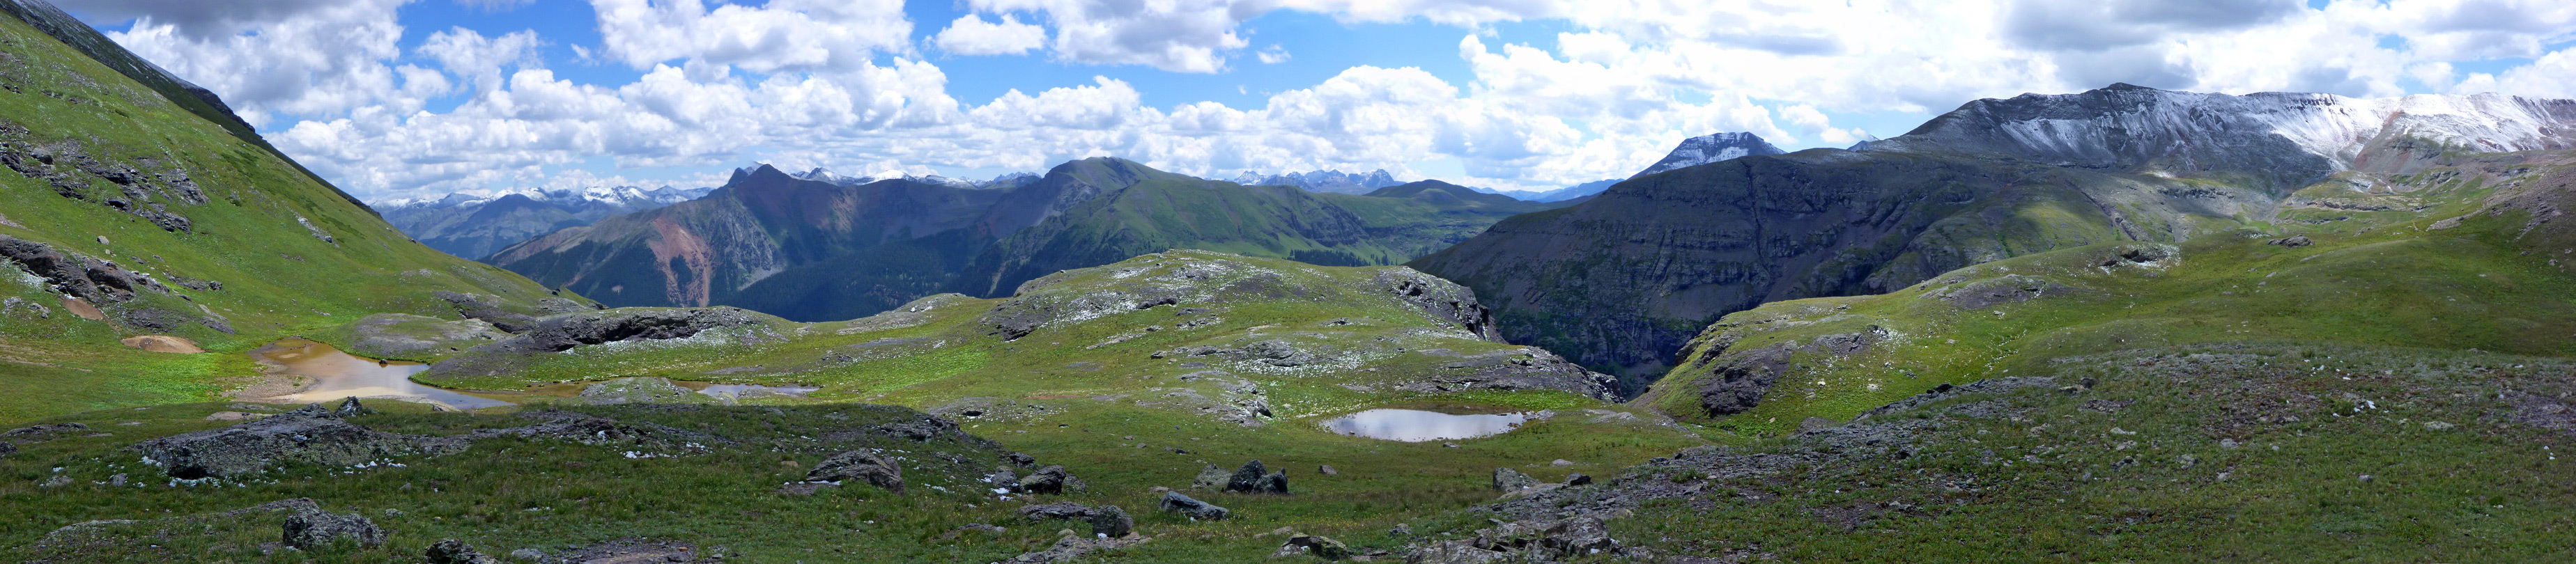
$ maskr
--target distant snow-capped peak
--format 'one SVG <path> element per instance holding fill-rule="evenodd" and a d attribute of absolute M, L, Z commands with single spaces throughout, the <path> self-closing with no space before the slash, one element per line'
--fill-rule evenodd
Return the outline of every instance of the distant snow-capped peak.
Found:
<path fill-rule="evenodd" d="M 500 190 L 490 194 L 452 193 L 436 199 L 424 198 L 407 198 L 376 202 L 375 207 L 391 209 L 422 207 L 444 208 L 485 204 L 506 197 L 516 195 L 535 201 L 563 204 L 593 203 L 614 206 L 629 206 L 648 203 L 665 205 L 702 197 L 713 189 L 709 188 L 682 189 L 666 185 L 649 191 L 635 186 L 597 186 L 580 188 L 548 189 L 533 187 L 516 187 Z"/>
<path fill-rule="evenodd" d="M 1748 132 L 1720 132 L 1684 140 L 1663 159 L 1631 177 L 1648 175 L 1676 169 L 1729 160 L 1751 155 L 1777 155 L 1785 152 L 1758 136 Z"/>

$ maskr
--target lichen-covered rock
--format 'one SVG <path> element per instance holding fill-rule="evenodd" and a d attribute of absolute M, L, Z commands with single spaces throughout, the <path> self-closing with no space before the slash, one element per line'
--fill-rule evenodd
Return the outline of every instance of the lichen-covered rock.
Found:
<path fill-rule="evenodd" d="M 1177 512 L 1193 520 L 1205 521 L 1226 519 L 1231 513 L 1225 508 L 1194 499 L 1176 492 L 1165 492 L 1159 503 L 1159 510 L 1166 512 Z"/>
<path fill-rule="evenodd" d="M 1233 473 L 1213 464 L 1207 464 L 1192 482 L 1191 489 L 1214 490 L 1224 490 L 1231 479 Z"/>
<path fill-rule="evenodd" d="M 364 516 L 356 513 L 335 513 L 319 509 L 303 509 L 289 516 L 283 524 L 283 541 L 286 546 L 307 550 L 329 546 L 334 543 L 345 541 L 368 547 L 381 545 L 385 541 L 386 532 Z"/>
<path fill-rule="evenodd" d="M 145 441 L 131 447 L 153 464 L 162 467 L 170 477 L 186 479 L 230 476 L 255 472 L 281 462 L 296 462 L 332 465 L 348 465 L 416 451 L 415 437 L 376 431 L 344 421 L 339 416 L 317 405 L 225 428 L 200 431 Z"/>
<path fill-rule="evenodd" d="M 1304 554 L 1327 560 L 1344 560 L 1357 554 L 1343 542 L 1327 537 L 1312 535 L 1298 535 L 1290 538 L 1273 556 L 1282 557 Z"/>
<path fill-rule="evenodd" d="M 849 480 L 860 480 L 898 494 L 905 490 L 899 462 L 880 453 L 871 451 L 851 451 L 835 455 L 818 464 L 806 476 L 807 481 L 843 482 Z"/>
<path fill-rule="evenodd" d="M 1496 468 L 1493 473 L 1492 486 L 1496 490 L 1509 492 L 1533 488 L 1538 486 L 1542 483 L 1536 479 L 1510 468 Z"/>
<path fill-rule="evenodd" d="M 1054 503 L 1025 505 L 1018 512 L 1023 518 L 1033 521 L 1076 519 L 1088 520 L 1099 511 L 1092 507 L 1072 502 L 1058 502 Z"/>

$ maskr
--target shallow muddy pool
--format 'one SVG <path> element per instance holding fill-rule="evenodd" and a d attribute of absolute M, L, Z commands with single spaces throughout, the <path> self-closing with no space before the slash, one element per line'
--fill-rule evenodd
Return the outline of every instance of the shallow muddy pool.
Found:
<path fill-rule="evenodd" d="M 285 367 L 278 373 L 311 377 L 317 382 L 299 393 L 266 399 L 285 402 L 314 403 L 334 401 L 348 397 L 393 397 L 438 403 L 461 409 L 475 409 L 507 405 L 512 403 L 419 384 L 408 379 L 411 375 L 427 369 L 427 364 L 381 361 L 350 355 L 327 344 L 301 339 L 286 339 L 252 351 L 254 358 Z"/>
<path fill-rule="evenodd" d="M 1465 439 L 1496 435 L 1514 430 L 1529 419 L 1526 414 L 1519 413 L 1462 415 L 1409 409 L 1372 409 L 1351 414 L 1323 422 L 1325 428 L 1339 434 L 1405 442 Z"/>
<path fill-rule="evenodd" d="M 442 404 L 458 409 L 478 409 L 534 401 L 575 398 L 591 381 L 540 386 L 518 391 L 461 391 L 420 384 L 408 378 L 427 369 L 428 365 L 409 362 L 373 360 L 349 354 L 325 343 L 293 338 L 277 341 L 250 353 L 256 360 L 285 367 L 277 373 L 312 377 L 317 383 L 295 394 L 263 398 L 270 401 L 300 403 L 323 403 L 349 397 L 372 398 L 385 397 Z M 734 384 L 686 381 L 673 383 L 730 404 L 738 400 L 805 396 L 821 389 L 813 386 Z"/>

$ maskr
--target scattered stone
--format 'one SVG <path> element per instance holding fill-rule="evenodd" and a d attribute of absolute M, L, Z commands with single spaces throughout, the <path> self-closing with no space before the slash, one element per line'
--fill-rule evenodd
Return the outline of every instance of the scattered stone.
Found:
<path fill-rule="evenodd" d="M 2267 245 L 2273 245 L 2294 248 L 2308 246 L 2314 244 L 2311 240 L 2303 235 L 2296 235 L 2288 237 L 2265 241 Z"/>
<path fill-rule="evenodd" d="M 2081 409 L 2103 413 L 2115 413 L 2135 402 L 2126 400 L 2106 400 L 2097 399 L 2086 401 L 2081 407 Z"/>
<path fill-rule="evenodd" d="M 693 403 L 715 403 L 715 399 L 680 386 L 665 378 L 655 377 L 625 377 L 599 382 L 585 387 L 575 401 L 591 405 Z"/>
<path fill-rule="evenodd" d="M 124 487 L 128 482 L 128 474 L 120 473 L 111 476 L 107 484 L 112 487 Z"/>
<path fill-rule="evenodd" d="M 893 437 L 916 441 L 925 442 L 937 437 L 962 435 L 963 433 L 955 422 L 935 416 L 926 416 L 916 420 L 880 425 L 875 428 L 877 432 Z M 1025 463 L 1019 461 L 1024 454 L 1017 457 L 1012 457 L 1015 464 L 1026 466 L 1034 462 L 1033 456 Z"/>
<path fill-rule="evenodd" d="M 75 482 L 70 476 L 57 474 L 40 483 L 38 487 L 47 488 L 56 488 L 66 486 Z"/>
<path fill-rule="evenodd" d="M 1330 476 L 1339 475 L 1336 469 L 1329 465 L 1320 465 L 1318 470 L 1321 475 Z"/>
<path fill-rule="evenodd" d="M 724 558 L 719 549 L 701 555 L 694 545 L 673 541 L 654 541 L 630 537 L 610 541 L 575 550 L 542 562 L 569 564 L 615 564 L 665 562 L 720 561 Z"/>
<path fill-rule="evenodd" d="M 1326 537 L 1311 535 L 1292 536 L 1272 557 L 1285 557 L 1303 554 L 1330 560 L 1343 560 L 1356 555 L 1345 543 Z"/>
<path fill-rule="evenodd" d="M 1160 510 L 1167 512 L 1178 512 L 1193 520 L 1205 521 L 1226 519 L 1231 513 L 1225 508 L 1194 499 L 1176 492 L 1165 492 L 1159 504 Z"/>
<path fill-rule="evenodd" d="M 2429 421 L 2422 424 L 2426 429 L 2433 430 L 2448 430 L 2456 427 L 2456 425 L 2451 423 L 2436 421 Z"/>
<path fill-rule="evenodd" d="M 897 494 L 903 493 L 904 484 L 899 463 L 891 458 L 874 451 L 850 451 L 835 455 L 818 464 L 805 478 L 810 482 L 840 482 L 855 479 L 880 487 Z"/>
<path fill-rule="evenodd" d="M 1495 490 L 1508 492 L 1527 489 L 1539 486 L 1541 482 L 1531 477 L 1510 468 L 1496 468 L 1493 474 L 1492 486 Z"/>
<path fill-rule="evenodd" d="M 499 564 L 498 558 L 481 553 L 469 545 L 457 539 L 447 538 L 439 541 L 425 550 L 424 557 L 429 564 Z"/>
<path fill-rule="evenodd" d="M 362 405 L 357 397 L 346 397 L 333 411 L 334 415 L 345 418 L 357 416 L 374 414 L 375 411 Z"/>
<path fill-rule="evenodd" d="M 195 354 L 207 352 L 191 340 L 181 337 L 162 335 L 144 335 L 124 338 L 120 342 L 126 346 L 148 352 L 182 354 Z"/>
<path fill-rule="evenodd" d="M 1134 525 L 1133 518 L 1120 507 L 1112 505 L 1098 507 L 1090 518 L 1093 535 L 1107 538 L 1118 538 L 1126 536 L 1133 531 Z"/>
<path fill-rule="evenodd" d="M 318 509 L 303 509 L 289 516 L 283 525 L 283 541 L 286 546 L 306 550 L 327 546 L 342 539 L 352 541 L 361 546 L 371 547 L 382 545 L 387 534 L 370 520 L 357 513 L 340 514 Z"/>
<path fill-rule="evenodd" d="M 940 540 L 953 540 L 961 537 L 968 532 L 983 532 L 993 534 L 1000 534 L 1006 532 L 1007 528 L 981 523 L 971 523 L 957 527 L 937 538 Z"/>
<path fill-rule="evenodd" d="M 257 414 L 234 411 L 223 411 L 210 414 L 203 419 L 207 421 L 238 421 L 262 418 L 267 414 Z"/>
<path fill-rule="evenodd" d="M 257 471 L 284 460 L 339 466 L 345 466 L 416 451 L 414 437 L 376 431 L 347 422 L 315 403 L 300 409 L 224 428 L 201 431 L 143 441 L 131 447 L 175 478 L 190 479 L 243 474 Z"/>
<path fill-rule="evenodd" d="M 794 482 L 781 485 L 775 490 L 779 495 L 798 496 L 809 496 L 814 495 L 828 488 L 839 488 L 838 484 L 826 482 Z"/>
<path fill-rule="evenodd" d="M 528 562 L 539 562 L 544 560 L 545 556 L 544 552 L 531 548 L 524 548 L 510 552 L 509 557 L 513 559 Z"/>
<path fill-rule="evenodd" d="M 1570 460 L 1560 459 L 1556 459 L 1549 464 L 1552 466 L 1561 468 L 1574 466 L 1576 464 Z"/>
<path fill-rule="evenodd" d="M 1562 484 L 1566 486 L 1579 486 L 1592 484 L 1593 480 L 1590 476 L 1579 473 L 1575 473 L 1569 475 Z"/>
<path fill-rule="evenodd" d="M 1408 523 L 1399 523 L 1390 529 L 1389 535 L 1399 537 L 1408 537 L 1413 535 L 1413 530 Z"/>
<path fill-rule="evenodd" d="M 1255 493 L 1288 494 L 1287 480 L 1284 472 L 1266 472 L 1264 465 L 1258 460 L 1252 460 L 1245 464 L 1230 476 L 1226 485 L 1224 491 L 1238 493 Z"/>
<path fill-rule="evenodd" d="M 13 443 L 2 441 L 0 441 L 0 456 L 6 456 L 10 454 L 14 454 L 19 448 Z"/>
<path fill-rule="evenodd" d="M 39 441 L 53 439 L 55 435 L 90 430 L 89 426 L 79 423 L 61 423 L 57 424 L 43 424 L 13 429 L 5 432 L 0 432 L 0 437 L 13 438 L 33 439 Z"/>
<path fill-rule="evenodd" d="M 1077 536 L 1067 536 L 1045 550 L 1026 553 L 1001 562 L 1009 564 L 1046 564 L 1075 561 L 1096 551 L 1126 547 L 1145 542 L 1150 539 L 1142 536 L 1096 539 Z"/>

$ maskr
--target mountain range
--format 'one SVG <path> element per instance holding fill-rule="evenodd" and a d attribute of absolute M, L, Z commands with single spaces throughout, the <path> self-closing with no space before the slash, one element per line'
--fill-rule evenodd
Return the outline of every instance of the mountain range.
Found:
<path fill-rule="evenodd" d="M 2054 249 L 2120 241 L 2175 241 L 2270 221 L 2291 192 L 2344 170 L 2406 173 L 2447 152 L 2561 149 L 2576 141 L 2576 102 L 2496 96 L 2424 96 L 2371 100 L 2314 94 L 2263 93 L 2243 96 L 2174 92 L 2122 84 L 2077 94 L 1972 101 L 1902 136 L 1870 143 L 1865 151 L 1814 149 L 1783 155 L 1757 155 L 1642 174 L 1573 207 L 1507 219 L 1475 238 L 1408 264 L 1469 286 L 1493 301 L 1507 336 L 1623 376 L 1632 395 L 1663 374 L 1685 343 L 1716 318 L 1764 303 L 1812 297 L 1886 293 L 1960 267 Z"/>
<path fill-rule="evenodd" d="M 1264 175 L 1246 170 L 1232 181 L 1245 186 L 1290 186 L 1313 192 L 1360 195 L 1369 193 L 1378 189 L 1402 184 L 1383 168 L 1365 173 L 1346 173 L 1336 170 Z"/>
<path fill-rule="evenodd" d="M 1139 254 L 1177 248 L 1209 249 L 1346 266 L 1396 264 L 1463 240 L 1503 217 L 1554 207 L 1432 182 L 1385 187 L 1366 195 L 1324 194 L 1280 186 L 1245 186 L 1159 171 L 1131 161 L 1105 158 L 1070 162 L 1010 188 L 981 189 L 900 179 L 845 185 L 799 177 L 764 165 L 743 171 L 705 198 L 570 228 L 494 253 L 488 261 L 551 285 L 562 285 L 614 305 L 736 305 L 801 320 L 845 319 L 884 311 L 933 292 L 952 291 L 978 296 L 1007 296 L 1019 283 L 1061 270 L 1106 264 Z"/>
<path fill-rule="evenodd" d="M 683 189 L 666 186 L 647 191 L 629 186 L 550 190 L 530 189 L 489 196 L 454 194 L 435 200 L 397 200 L 378 203 L 373 206 L 388 222 L 426 246 L 460 257 L 479 260 L 504 247 L 561 229 L 586 225 L 608 216 L 643 211 L 704 196 L 711 188 Z"/>

